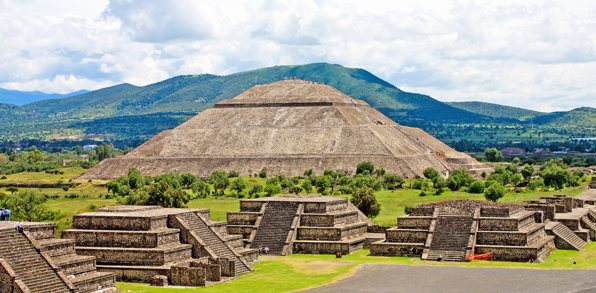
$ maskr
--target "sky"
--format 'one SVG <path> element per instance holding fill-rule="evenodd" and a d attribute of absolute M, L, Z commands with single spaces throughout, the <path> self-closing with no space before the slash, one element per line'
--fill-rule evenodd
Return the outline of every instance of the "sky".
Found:
<path fill-rule="evenodd" d="M 141 86 L 179 75 L 208 73 L 222 75 L 278 65 L 295 65 L 323 62 L 365 69 L 405 91 L 425 94 L 441 101 L 482 101 L 548 112 L 572 109 L 585 106 L 596 107 L 596 1 L 526 0 L 522 1 L 494 0 L 453 1 L 447 0 L 388 1 L 320 0 L 285 1 L 263 0 L 242 1 L 150 0 L 0 0 L 0 87 L 13 90 L 65 93 L 86 89 L 93 90 L 125 82 Z"/>

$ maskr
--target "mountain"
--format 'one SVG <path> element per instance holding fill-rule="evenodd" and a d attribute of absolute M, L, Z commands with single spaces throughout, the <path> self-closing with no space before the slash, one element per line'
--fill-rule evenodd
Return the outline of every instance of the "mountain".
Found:
<path fill-rule="evenodd" d="M 43 100 L 52 99 L 56 99 L 74 96 L 84 94 L 90 92 L 86 90 L 82 90 L 66 94 L 49 94 L 37 91 L 23 91 L 9 90 L 0 88 L 0 103 L 10 104 L 19 106 L 24 105 Z"/>
<path fill-rule="evenodd" d="M 564 112 L 559 112 L 549 113 L 549 115 L 540 116 L 530 120 L 528 120 L 532 123 L 557 128 L 577 128 L 592 129 L 596 128 L 596 109 L 588 107 L 579 108 Z"/>
<path fill-rule="evenodd" d="M 547 113 L 540 112 L 519 108 L 490 103 L 473 101 L 469 101 L 467 102 L 447 102 L 448 105 L 477 114 L 484 115 L 496 118 L 506 118 L 519 120 L 524 121 L 538 117 L 551 115 Z"/>
<path fill-rule="evenodd" d="M 281 80 L 286 77 L 293 77 L 328 84 L 356 99 L 362 99 L 398 123 L 410 125 L 427 121 L 443 122 L 445 121 L 462 122 L 490 121 L 490 117 L 476 114 L 447 105 L 428 96 L 404 92 L 365 70 L 322 63 L 297 66 L 278 66 L 255 70 L 224 76 L 206 74 L 187 76 L 179 76 L 153 84 L 141 87 L 128 84 L 122 84 L 67 98 L 46 100 L 18 107 L 0 105 L 0 139 L 44 138 L 57 132 L 66 136 L 92 134 L 111 135 L 120 138 L 153 135 L 164 129 L 172 128 L 201 111 L 224 99 L 230 99 L 255 85 Z"/>

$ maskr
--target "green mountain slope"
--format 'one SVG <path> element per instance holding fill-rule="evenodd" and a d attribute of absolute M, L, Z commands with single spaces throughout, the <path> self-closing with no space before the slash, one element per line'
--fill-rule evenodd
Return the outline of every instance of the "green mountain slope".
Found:
<path fill-rule="evenodd" d="M 413 125 L 425 121 L 441 121 L 464 122 L 485 121 L 490 118 L 453 107 L 440 102 L 428 96 L 404 92 L 367 71 L 328 64 L 310 64 L 298 66 L 278 66 L 239 73 L 226 76 L 209 75 L 179 76 L 143 87 L 138 87 L 128 84 L 122 84 L 72 97 L 60 99 L 42 101 L 18 107 L 5 105 L 0 107 L 1 139 L 43 138 L 49 135 L 59 133 L 64 135 L 109 134 L 118 138 L 135 137 L 141 135 L 153 135 L 164 129 L 172 128 L 201 111 L 224 99 L 230 99 L 257 84 L 263 84 L 294 76 L 303 79 L 326 83 L 351 96 L 365 101 L 399 123 Z"/>
<path fill-rule="evenodd" d="M 548 115 L 537 117 L 528 121 L 533 122 L 531 123 L 557 128 L 571 128 L 575 127 L 582 128 L 596 128 L 596 109 L 588 107 L 583 107 L 575 109 L 565 112 L 555 112 Z"/>
<path fill-rule="evenodd" d="M 447 102 L 448 105 L 477 114 L 488 116 L 496 118 L 505 118 L 514 119 L 522 121 L 542 116 L 550 115 L 550 113 L 546 113 L 540 112 L 519 108 L 490 103 L 473 101 L 468 101 L 466 102 Z"/>

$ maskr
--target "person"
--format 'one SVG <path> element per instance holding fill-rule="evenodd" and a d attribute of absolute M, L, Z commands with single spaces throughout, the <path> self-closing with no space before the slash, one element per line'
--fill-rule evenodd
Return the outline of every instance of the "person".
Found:
<path fill-rule="evenodd" d="M 267 254 L 269 250 L 268 246 L 265 246 L 264 250 L 266 254 Z"/>
<path fill-rule="evenodd" d="M 259 245 L 258 249 L 259 253 L 263 253 L 263 249 L 262 245 Z"/>
<path fill-rule="evenodd" d="M 11 218 L 11 211 L 8 209 L 4 209 L 5 222 L 6 221 L 11 221 L 10 216 Z"/>
<path fill-rule="evenodd" d="M 5 221 L 5 216 L 4 212 L 5 208 L 1 208 L 0 211 L 0 221 Z"/>
<path fill-rule="evenodd" d="M 18 221 L 16 230 L 20 233 L 21 231 L 22 233 L 22 222 L 20 221 Z"/>
<path fill-rule="evenodd" d="M 440 253 L 437 259 L 437 261 L 442 262 L 443 260 L 443 258 L 441 254 Z"/>

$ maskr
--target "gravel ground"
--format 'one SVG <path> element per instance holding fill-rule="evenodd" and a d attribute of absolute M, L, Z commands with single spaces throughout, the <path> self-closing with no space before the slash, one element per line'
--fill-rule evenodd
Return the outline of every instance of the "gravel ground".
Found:
<path fill-rule="evenodd" d="M 481 268 L 418 266 L 366 264 L 357 270 L 354 275 L 331 284 L 305 291 L 308 292 L 445 292 L 481 292 L 485 293 L 496 292 L 537 292 L 544 293 L 575 292 L 579 293 L 596 292 L 596 270 L 549 270 L 498 268 Z"/>

